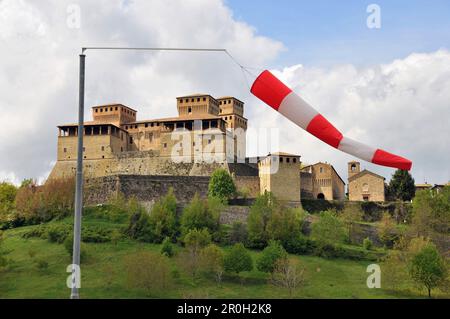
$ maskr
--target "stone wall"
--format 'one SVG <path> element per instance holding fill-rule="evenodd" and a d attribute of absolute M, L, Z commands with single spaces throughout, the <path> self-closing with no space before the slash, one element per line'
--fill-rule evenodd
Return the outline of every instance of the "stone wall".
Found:
<path fill-rule="evenodd" d="M 248 198 L 256 198 L 260 193 L 260 185 L 259 176 L 235 176 L 234 180 L 237 190 Z"/>
<path fill-rule="evenodd" d="M 209 177 L 205 176 L 160 176 L 142 175 L 116 175 L 90 179 L 86 180 L 86 196 L 85 200 L 87 204 L 98 204 L 107 202 L 111 196 L 120 192 L 124 194 L 127 198 L 134 196 L 140 201 L 146 204 L 154 202 L 163 196 L 172 187 L 178 202 L 181 204 L 189 202 L 197 192 L 202 197 L 206 197 L 208 189 Z"/>

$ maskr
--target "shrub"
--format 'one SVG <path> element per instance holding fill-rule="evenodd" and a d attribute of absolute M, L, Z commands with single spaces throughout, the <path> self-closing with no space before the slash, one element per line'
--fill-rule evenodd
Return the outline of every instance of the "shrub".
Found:
<path fill-rule="evenodd" d="M 347 238 L 347 232 L 344 224 L 336 215 L 335 211 L 326 211 L 321 213 L 318 221 L 312 224 L 311 237 L 319 242 L 323 244 L 331 244 L 340 243 L 344 242 Z"/>
<path fill-rule="evenodd" d="M 287 258 L 281 258 L 283 259 L 278 259 L 275 265 L 271 279 L 272 284 L 276 286 L 282 287 L 288 290 L 290 296 L 292 297 L 293 291 L 303 284 L 304 284 L 305 280 L 305 268 Z"/>
<path fill-rule="evenodd" d="M 389 247 L 392 247 L 394 241 L 397 237 L 396 227 L 396 223 L 388 212 L 384 212 L 378 227 L 378 233 L 379 237 L 384 244 Z"/>
<path fill-rule="evenodd" d="M 367 250 L 371 250 L 373 245 L 373 243 L 368 237 L 364 239 L 363 242 L 363 248 Z"/>
<path fill-rule="evenodd" d="M 219 228 L 220 206 L 218 202 L 215 198 L 211 198 L 207 200 L 200 199 L 199 195 L 195 194 L 194 198 L 192 200 L 189 204 L 183 211 L 183 214 L 181 218 L 181 224 L 183 235 L 190 231 L 188 230 L 196 229 L 200 229 L 207 228 L 210 233 L 216 232 Z"/>
<path fill-rule="evenodd" d="M 211 240 L 211 236 L 206 228 L 201 230 L 195 229 L 190 230 L 184 237 L 184 243 L 186 247 L 186 251 L 180 258 L 183 268 L 191 275 L 194 281 L 200 266 L 200 253 L 202 248 L 210 244 Z"/>
<path fill-rule="evenodd" d="M 284 241 L 296 235 L 301 233 L 302 221 L 303 221 L 304 213 L 301 209 L 297 208 L 293 208 L 281 206 L 277 206 L 272 212 L 269 218 L 267 225 L 267 230 L 269 239 L 276 240 Z"/>
<path fill-rule="evenodd" d="M 238 243 L 233 246 L 229 252 L 225 255 L 224 262 L 224 267 L 225 271 L 229 272 L 233 272 L 237 274 L 243 271 L 251 271 L 253 268 L 253 261 L 251 256 L 245 248 L 242 243 Z"/>
<path fill-rule="evenodd" d="M 214 244 L 210 244 L 201 250 L 201 254 L 200 258 L 201 262 L 201 269 L 206 273 L 213 274 L 215 279 L 217 283 L 221 282 L 224 269 L 224 255 L 222 251 L 219 247 Z"/>
<path fill-rule="evenodd" d="M 233 179 L 226 169 L 219 168 L 212 173 L 208 187 L 208 196 L 213 197 L 219 198 L 224 204 L 227 203 L 228 199 L 232 198 L 236 193 L 236 187 L 234 183 Z"/>
<path fill-rule="evenodd" d="M 9 215 L 12 215 L 13 212 L 15 207 L 15 196 L 16 198 L 17 188 L 13 184 L 6 182 L 1 182 L 0 185 L 0 222 L 3 222 L 7 220 Z"/>
<path fill-rule="evenodd" d="M 178 226 L 176 212 L 177 203 L 171 187 L 169 192 L 157 202 L 153 206 L 148 220 L 149 226 L 149 230 L 151 233 L 152 241 L 156 243 L 160 243 L 167 237 L 174 239 L 178 231 Z"/>
<path fill-rule="evenodd" d="M 296 234 L 298 235 L 293 235 L 289 238 L 285 239 L 282 243 L 283 247 L 285 248 L 288 253 L 301 255 L 304 254 L 312 254 L 316 251 L 317 246 L 314 240 L 312 240 L 305 236 L 301 234 Z"/>
<path fill-rule="evenodd" d="M 247 219 L 247 223 L 249 242 L 250 246 L 256 248 L 262 248 L 266 246 L 269 239 L 269 234 L 267 228 L 269 221 L 273 211 L 278 207 L 278 203 L 274 197 L 271 192 L 266 192 L 258 196 L 253 204 L 250 209 L 250 212 Z"/>
<path fill-rule="evenodd" d="M 174 253 L 172 244 L 169 237 L 167 237 L 163 240 L 161 248 L 161 254 L 165 255 L 168 257 L 172 257 Z"/>
<path fill-rule="evenodd" d="M 64 242 L 64 247 L 71 259 L 73 256 L 73 237 L 68 235 Z M 80 262 L 85 262 L 87 258 L 87 250 L 83 243 L 79 243 L 81 244 L 80 249 Z"/>
<path fill-rule="evenodd" d="M 111 241 L 111 232 L 110 230 L 99 227 L 94 227 L 90 226 L 92 227 L 83 227 L 82 230 L 81 238 L 83 242 L 102 243 Z"/>
<path fill-rule="evenodd" d="M 40 226 L 36 226 L 24 232 L 21 236 L 22 238 L 26 239 L 35 237 L 37 238 L 41 238 L 45 239 L 46 237 L 46 227 L 43 225 L 38 225 Z"/>
<path fill-rule="evenodd" d="M 287 253 L 280 243 L 275 241 L 270 241 L 268 246 L 263 250 L 260 256 L 257 261 L 257 268 L 259 271 L 271 273 L 274 271 L 277 262 L 281 259 L 285 259 L 288 257 Z"/>
<path fill-rule="evenodd" d="M 70 231 L 66 225 L 58 224 L 60 225 L 49 225 L 46 229 L 46 236 L 48 240 L 48 241 L 57 243 L 62 244 L 68 236 L 70 232 Z"/>
<path fill-rule="evenodd" d="M 118 243 L 122 238 L 122 234 L 119 230 L 115 229 L 113 229 L 110 234 L 111 242 L 115 245 L 119 244 Z"/>
<path fill-rule="evenodd" d="M 228 240 L 230 244 L 241 243 L 246 243 L 248 239 L 248 233 L 246 225 L 241 222 L 235 221 L 232 225 L 228 235 Z"/>
<path fill-rule="evenodd" d="M 142 251 L 126 256 L 124 262 L 127 275 L 127 282 L 130 287 L 144 289 L 148 295 L 153 291 L 157 291 L 166 289 L 170 286 L 172 278 L 171 273 L 169 258 L 160 254 L 146 251 Z"/>

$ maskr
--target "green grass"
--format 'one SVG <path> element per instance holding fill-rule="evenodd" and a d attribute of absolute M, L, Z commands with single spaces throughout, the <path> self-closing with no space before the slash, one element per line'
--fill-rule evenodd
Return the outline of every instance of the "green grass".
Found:
<path fill-rule="evenodd" d="M 220 286 L 211 279 L 200 277 L 193 282 L 191 278 L 179 271 L 180 275 L 168 289 L 148 294 L 144 291 L 127 286 L 126 273 L 123 260 L 126 255 L 141 250 L 159 252 L 160 245 L 146 244 L 126 239 L 124 239 L 115 245 L 111 243 L 87 243 L 88 257 L 82 268 L 82 278 L 80 294 L 82 298 L 290 298 L 287 290 L 268 284 L 268 275 L 255 270 L 241 274 L 243 281 L 234 275 L 225 275 Z M 11 262 L 9 268 L 0 272 L 0 298 L 68 298 L 70 291 L 66 286 L 67 273 L 65 268 L 72 262 L 63 245 L 36 238 L 24 239 L 20 235 L 34 226 L 28 226 L 5 231 L 4 249 L 11 252 L 7 255 Z M 425 292 L 419 292 L 411 287 L 395 292 L 382 289 L 369 289 L 366 285 L 367 275 L 366 268 L 370 261 L 355 261 L 340 259 L 326 259 L 310 256 L 290 256 L 297 260 L 306 268 L 306 283 L 294 292 L 293 298 L 425 298 Z M 83 225 L 101 225 L 102 227 L 117 228 L 123 227 L 124 224 L 110 222 L 87 216 L 83 221 Z M 46 260 L 50 266 L 44 272 L 36 267 L 36 260 Z M 252 257 L 255 261 L 260 252 L 251 250 Z M 176 257 L 171 259 L 173 269 L 177 269 Z M 71 223 L 70 218 L 55 223 Z M 30 249 L 37 254 L 32 259 L 29 254 Z M 434 293 L 438 297 L 449 297 Z M 176 246 L 178 252 L 183 248 Z"/>

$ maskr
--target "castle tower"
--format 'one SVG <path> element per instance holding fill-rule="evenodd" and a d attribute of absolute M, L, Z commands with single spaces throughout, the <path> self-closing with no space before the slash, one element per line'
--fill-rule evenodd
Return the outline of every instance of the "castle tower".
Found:
<path fill-rule="evenodd" d="M 107 105 L 92 106 L 92 116 L 94 122 L 102 123 L 106 123 L 113 124 L 119 127 L 123 124 L 134 122 L 136 121 L 136 117 L 137 111 L 131 108 L 121 104 L 105 104 Z"/>
<path fill-rule="evenodd" d="M 260 191 L 263 195 L 264 191 L 272 192 L 274 196 L 280 200 L 285 201 L 300 202 L 300 156 L 286 153 L 278 153 L 270 154 L 258 163 L 260 182 Z"/>
<path fill-rule="evenodd" d="M 246 140 L 247 120 L 244 116 L 244 103 L 236 98 L 229 96 L 216 99 L 219 103 L 219 115 L 226 123 L 226 127 L 232 132 L 233 136 L 233 142 L 234 148 L 233 153 L 235 158 L 241 159 L 245 159 L 246 153 Z"/>
<path fill-rule="evenodd" d="M 355 175 L 359 173 L 360 173 L 360 162 L 354 161 L 352 161 L 348 163 L 348 178 L 350 178 Z"/>
<path fill-rule="evenodd" d="M 194 94 L 192 95 L 177 97 L 177 107 L 179 116 L 191 116 L 206 115 L 210 115 L 219 116 L 219 103 L 216 99 L 211 96 L 207 94 Z"/>

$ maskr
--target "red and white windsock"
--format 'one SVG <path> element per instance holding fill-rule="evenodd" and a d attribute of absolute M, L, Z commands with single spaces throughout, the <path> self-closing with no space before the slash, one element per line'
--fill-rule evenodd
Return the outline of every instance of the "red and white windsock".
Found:
<path fill-rule="evenodd" d="M 315 109 L 284 84 L 269 71 L 265 69 L 256 79 L 251 88 L 251 93 L 293 122 L 316 137 L 335 148 L 369 162 L 384 166 L 392 167 L 404 170 L 410 170 L 412 165 L 411 161 L 405 158 L 390 153 L 383 150 L 374 148 L 361 143 L 346 137 Z"/>

